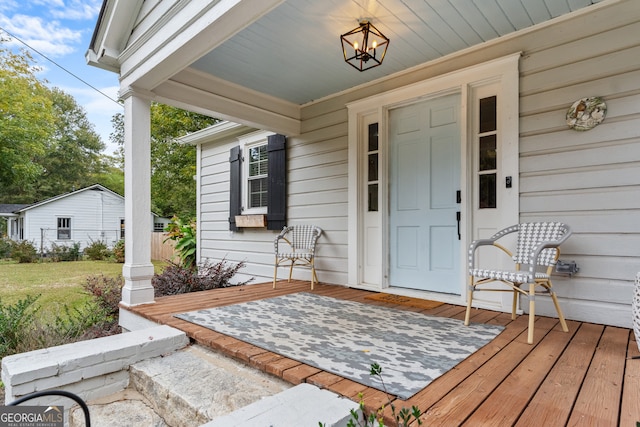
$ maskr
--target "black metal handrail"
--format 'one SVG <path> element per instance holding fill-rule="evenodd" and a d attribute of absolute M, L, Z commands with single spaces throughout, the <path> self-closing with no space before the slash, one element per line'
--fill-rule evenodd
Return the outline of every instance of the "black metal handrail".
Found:
<path fill-rule="evenodd" d="M 8 404 L 7 406 L 16 406 L 26 401 L 40 397 L 53 395 L 66 397 L 73 400 L 80 405 L 83 411 L 85 419 L 85 426 L 90 427 L 90 415 L 88 407 L 86 403 L 80 397 L 73 393 L 67 391 L 61 390 L 46 390 L 32 393 L 24 396 Z"/>

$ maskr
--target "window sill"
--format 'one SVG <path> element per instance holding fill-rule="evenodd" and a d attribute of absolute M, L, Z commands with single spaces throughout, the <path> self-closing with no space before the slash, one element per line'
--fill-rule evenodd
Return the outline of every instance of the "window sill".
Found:
<path fill-rule="evenodd" d="M 261 228 L 266 227 L 267 224 L 266 215 L 260 214 L 255 215 L 239 215 L 235 216 L 236 227 L 249 228 Z"/>

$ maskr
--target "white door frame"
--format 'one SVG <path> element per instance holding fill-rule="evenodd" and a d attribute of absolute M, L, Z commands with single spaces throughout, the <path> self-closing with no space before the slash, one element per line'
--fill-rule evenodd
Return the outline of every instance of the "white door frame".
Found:
<path fill-rule="evenodd" d="M 507 192 L 505 202 L 500 210 L 498 222 L 507 226 L 518 222 L 519 212 L 518 193 L 519 82 L 518 65 L 521 52 L 507 56 L 383 93 L 348 104 L 349 175 L 348 180 L 348 285 L 357 288 L 428 297 L 451 303 L 464 303 L 466 298 L 465 288 L 467 280 L 467 249 L 477 228 L 483 225 L 473 223 L 471 193 L 473 178 L 471 167 L 472 151 L 472 115 L 476 110 L 474 106 L 476 88 L 499 83 L 501 107 L 498 111 L 502 141 L 502 176 L 512 176 L 512 186 Z M 459 279 L 460 295 L 437 294 L 432 296 L 427 292 L 396 288 L 388 289 L 388 254 L 387 205 L 388 197 L 385 179 L 379 187 L 379 200 L 380 210 L 375 217 L 366 212 L 366 181 L 367 163 L 362 150 L 366 143 L 367 125 L 378 122 L 380 153 L 386 152 L 388 145 L 388 111 L 392 108 L 451 93 L 461 93 L 460 115 L 461 119 L 461 183 L 463 190 L 461 208 L 462 215 L 461 268 Z M 379 159 L 380 176 L 385 178 L 388 168 L 386 157 Z M 371 259 L 380 261 L 378 266 L 369 264 Z M 374 268 L 375 272 L 367 271 L 365 280 L 365 270 Z M 372 254 L 370 248 L 381 252 Z"/>

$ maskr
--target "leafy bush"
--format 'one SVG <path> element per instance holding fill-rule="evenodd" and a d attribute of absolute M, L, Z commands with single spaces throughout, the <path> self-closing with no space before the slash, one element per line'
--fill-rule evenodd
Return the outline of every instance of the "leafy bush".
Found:
<path fill-rule="evenodd" d="M 225 287 L 236 286 L 229 283 L 230 279 L 245 265 L 243 261 L 236 264 L 228 264 L 226 259 L 211 265 L 208 261 L 201 265 L 198 272 L 194 270 L 172 262 L 159 274 L 155 274 L 152 280 L 156 297 L 186 293 Z M 240 285 L 248 283 L 251 279 L 245 282 L 236 284 Z"/>
<path fill-rule="evenodd" d="M 0 259 L 7 258 L 11 257 L 12 248 L 12 244 L 13 242 L 9 239 L 5 237 L 4 237 L 0 239 Z"/>
<path fill-rule="evenodd" d="M 112 324 L 118 324 L 111 318 L 106 317 L 103 311 L 94 300 L 81 307 L 72 309 L 67 306 L 63 306 L 54 313 L 42 313 L 39 317 L 33 321 L 31 326 L 16 347 L 18 353 L 80 341 L 88 338 L 88 334 L 95 329 L 103 330 L 110 328 Z M 48 321 L 44 319 L 53 319 Z"/>
<path fill-rule="evenodd" d="M 196 225 L 195 221 L 185 221 L 175 216 L 173 216 L 170 223 L 166 226 L 165 231 L 169 234 L 165 241 L 170 240 L 176 241 L 175 251 L 176 249 L 180 261 L 180 265 L 184 268 L 195 271 L 197 268 L 196 259 L 197 261 L 197 251 L 196 245 L 197 241 L 196 232 Z"/>
<path fill-rule="evenodd" d="M 124 240 L 119 240 L 114 246 L 112 253 L 114 258 L 116 262 L 120 263 L 124 263 L 125 261 L 125 244 Z"/>
<path fill-rule="evenodd" d="M 84 250 L 84 255 L 90 260 L 96 261 L 109 259 L 112 255 L 112 253 L 104 242 L 99 240 L 95 241 L 91 240 L 91 242 Z"/>
<path fill-rule="evenodd" d="M 12 305 L 4 305 L 0 299 L 0 358 L 10 354 L 16 353 L 20 343 L 24 340 L 30 330 L 37 307 L 33 307 L 33 305 L 40 295 L 28 296 Z"/>
<path fill-rule="evenodd" d="M 381 383 L 391 409 L 391 414 L 396 427 L 407 427 L 411 425 L 422 425 L 421 417 L 422 413 L 418 407 L 414 405 L 410 410 L 404 407 L 396 413 L 396 407 L 391 401 L 387 392 L 382 375 L 381 376 L 382 369 L 379 364 L 373 363 L 370 367 L 370 375 L 377 377 Z M 385 427 L 384 416 L 385 406 L 383 405 L 374 412 L 368 411 L 364 403 L 362 392 L 359 395 L 359 408 L 362 415 L 362 419 L 360 419 L 360 413 L 353 409 L 350 411 L 351 417 L 347 424 L 347 427 Z M 318 427 L 325 427 L 325 424 L 320 422 Z"/>
<path fill-rule="evenodd" d="M 108 317 L 113 317 L 117 315 L 119 311 L 119 303 L 121 299 L 122 289 L 124 284 L 124 280 L 122 276 L 113 277 L 109 277 L 102 275 L 97 276 L 89 276 L 83 286 L 84 289 L 93 296 L 100 310 Z"/>
<path fill-rule="evenodd" d="M 52 244 L 51 249 L 49 253 L 51 260 L 55 262 L 74 261 L 78 261 L 80 258 L 80 244 L 81 243 L 77 242 L 69 246 L 65 245 L 60 245 Z"/>
<path fill-rule="evenodd" d="M 12 242 L 11 254 L 11 258 L 21 263 L 32 263 L 37 261 L 37 251 L 33 243 L 26 240 L 18 242 Z"/>
<path fill-rule="evenodd" d="M 102 275 L 88 277 L 83 287 L 93 298 L 81 307 L 71 309 L 67 306 L 50 306 L 48 311 L 32 306 L 39 296 L 26 298 L 13 305 L 4 306 L 0 300 L 0 357 L 11 354 L 19 353 L 89 339 L 121 333 L 117 317 L 123 282 L 122 276 L 108 277 Z"/>

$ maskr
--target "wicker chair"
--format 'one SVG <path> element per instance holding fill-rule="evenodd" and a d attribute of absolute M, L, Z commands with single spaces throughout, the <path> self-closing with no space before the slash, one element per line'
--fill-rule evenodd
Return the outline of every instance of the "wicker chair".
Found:
<path fill-rule="evenodd" d="M 482 239 L 472 242 L 469 251 L 469 283 L 465 325 L 469 325 L 473 294 L 478 291 L 502 291 L 513 292 L 512 319 L 515 319 L 518 296 L 523 295 L 529 298 L 529 306 L 528 343 L 532 345 L 534 334 L 536 288 L 543 288 L 536 293 L 549 293 L 555 306 L 563 331 L 568 332 L 568 328 L 560 307 L 550 279 L 551 273 L 559 257 L 559 247 L 571 234 L 570 226 L 557 222 L 537 222 L 535 223 L 524 223 L 512 226 L 500 231 L 488 239 Z M 476 251 L 479 247 L 487 245 L 499 248 L 511 257 L 515 263 L 514 270 L 498 270 L 479 268 L 475 265 Z M 517 247 L 515 255 L 496 241 L 511 233 L 517 233 Z M 483 286 L 493 282 L 500 282 L 506 284 L 508 288 L 491 286 Z"/>
<path fill-rule="evenodd" d="M 294 265 L 310 266 L 311 270 L 311 288 L 313 291 L 314 285 L 318 280 L 315 268 L 315 255 L 317 239 L 321 236 L 322 231 L 319 227 L 312 225 L 298 225 L 294 226 L 284 227 L 274 241 L 275 251 L 275 262 L 273 288 L 276 289 L 277 275 L 278 267 L 283 263 L 290 262 L 289 280 L 290 283 Z"/>

